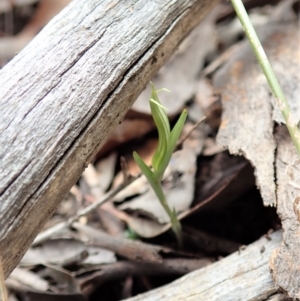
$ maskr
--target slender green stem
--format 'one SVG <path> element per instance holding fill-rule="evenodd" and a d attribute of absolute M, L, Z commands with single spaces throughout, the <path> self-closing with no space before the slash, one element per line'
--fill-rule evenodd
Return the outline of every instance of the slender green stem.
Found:
<path fill-rule="evenodd" d="M 171 221 L 172 229 L 176 236 L 178 243 L 179 247 L 182 248 L 183 246 L 182 228 L 180 221 L 178 219 L 177 214 L 175 210 L 173 210 Z"/>
<path fill-rule="evenodd" d="M 258 61 L 266 77 L 270 87 L 277 101 L 279 107 L 285 120 L 288 130 L 295 146 L 300 156 L 300 131 L 296 122 L 292 115 L 289 105 L 285 97 L 274 73 L 266 55 L 260 42 L 249 18 L 249 17 L 241 0 L 231 0 L 233 6 L 240 21 L 249 40 Z"/>
<path fill-rule="evenodd" d="M 182 230 L 181 225 L 179 221 L 175 210 L 172 211 L 170 208 L 168 203 L 165 197 L 165 195 L 160 184 L 156 181 L 156 185 L 153 188 L 155 187 L 154 191 L 164 209 L 169 216 L 170 218 L 172 229 L 175 234 L 178 241 L 179 246 L 182 247 Z"/>

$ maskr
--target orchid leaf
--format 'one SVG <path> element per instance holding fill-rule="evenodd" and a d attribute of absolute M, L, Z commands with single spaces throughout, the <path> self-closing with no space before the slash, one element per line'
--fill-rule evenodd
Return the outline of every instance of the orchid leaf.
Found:
<path fill-rule="evenodd" d="M 165 197 L 162 189 L 160 184 L 155 177 L 154 173 L 151 170 L 145 163 L 142 159 L 138 154 L 137 152 L 134 152 L 133 155 L 135 161 L 147 179 L 150 185 L 154 191 L 157 197 L 167 213 L 170 217 L 171 220 L 171 217 L 172 213 L 165 199 Z"/>
<path fill-rule="evenodd" d="M 146 164 L 143 160 L 138 154 L 137 152 L 133 152 L 133 156 L 135 161 L 139 167 L 142 172 L 145 176 L 152 187 L 152 182 L 155 181 L 155 177 L 153 172 L 152 171 Z"/>
<path fill-rule="evenodd" d="M 187 110 L 185 109 L 181 114 L 178 120 L 173 128 L 171 132 L 168 151 L 168 156 L 172 157 L 171 156 L 175 149 L 177 143 L 182 132 L 187 116 Z"/>
<path fill-rule="evenodd" d="M 152 96 L 150 102 L 151 113 L 157 128 L 158 132 L 159 140 L 157 149 L 152 159 L 152 164 L 155 174 L 161 173 L 160 167 L 163 160 L 166 152 L 168 148 L 168 142 L 170 138 L 170 124 L 164 109 L 161 105 L 154 87 L 152 84 Z"/>
<path fill-rule="evenodd" d="M 181 134 L 187 115 L 187 111 L 185 110 L 184 110 L 181 115 L 171 132 L 170 137 L 170 138 L 167 144 L 168 146 L 163 158 L 161 162 L 160 163 L 159 169 L 156 174 L 158 176 L 162 178 L 165 171 L 171 159 L 171 157 L 175 149 L 176 145 L 177 142 Z"/>

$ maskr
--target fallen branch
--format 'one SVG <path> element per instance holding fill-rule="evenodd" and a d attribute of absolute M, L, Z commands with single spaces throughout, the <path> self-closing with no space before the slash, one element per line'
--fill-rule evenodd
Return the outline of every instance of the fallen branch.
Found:
<path fill-rule="evenodd" d="M 284 300 L 284 296 L 278 293 L 269 270 L 269 259 L 273 251 L 280 245 L 282 238 L 282 233 L 279 231 L 270 235 L 271 241 L 264 237 L 242 250 L 238 251 L 227 257 L 215 263 L 196 271 L 192 272 L 177 280 L 169 284 L 159 288 L 126 300 L 127 301 L 180 301 L 184 300 L 189 301 L 204 301 L 208 300 L 213 301 L 226 301 L 239 300 L 248 301 L 273 300 L 275 301 Z"/>
<path fill-rule="evenodd" d="M 147 83 L 172 54 L 182 39 L 205 15 L 218 0 L 167 1 L 163 0 L 151 2 L 145 0 L 117 1 L 95 0 L 75 0 L 49 23 L 30 44 L 0 71 L 0 108 L 2 117 L 0 124 L 0 251 L 3 261 L 3 270 L 6 277 L 18 263 L 36 235 L 51 216 L 62 199 L 79 177 L 96 152 L 106 140 L 114 126 L 121 122 L 125 114 Z"/>

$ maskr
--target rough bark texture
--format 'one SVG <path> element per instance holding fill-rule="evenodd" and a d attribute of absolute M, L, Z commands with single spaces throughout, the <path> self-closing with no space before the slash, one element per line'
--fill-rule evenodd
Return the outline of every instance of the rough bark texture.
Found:
<path fill-rule="evenodd" d="M 148 1 L 144 0 L 125 0 L 121 1 L 101 0 L 75 0 L 49 23 L 32 42 L 0 72 L 0 107 L 2 116 L 0 123 L 0 249 L 5 276 L 11 272 L 46 221 L 53 213 L 56 207 L 65 194 L 76 181 L 93 156 L 97 148 L 101 146 L 115 125 L 121 121 L 126 112 L 150 79 L 172 54 L 181 40 L 203 17 L 217 1 L 205 0 L 167 0 Z"/>
<path fill-rule="evenodd" d="M 126 301 L 186 301 L 204 301 L 208 300 L 213 301 L 233 301 L 286 300 L 284 296 L 278 293 L 269 271 L 269 260 L 270 256 L 276 247 L 281 243 L 282 237 L 281 231 L 271 234 L 271 240 L 268 240 L 264 237 L 243 250 L 238 251 L 214 264 L 188 274 L 168 285 L 137 296 L 132 298 L 126 299 Z"/>
<path fill-rule="evenodd" d="M 277 192 L 278 202 L 277 207 L 277 211 L 282 223 L 283 233 L 283 241 L 279 248 L 273 254 L 270 262 L 270 266 L 274 280 L 281 290 L 287 292 L 290 297 L 300 300 L 300 212 L 300 158 L 285 126 L 281 126 L 276 129 L 276 138 L 278 147 L 277 152 L 276 169 L 276 173 L 278 185 Z"/>

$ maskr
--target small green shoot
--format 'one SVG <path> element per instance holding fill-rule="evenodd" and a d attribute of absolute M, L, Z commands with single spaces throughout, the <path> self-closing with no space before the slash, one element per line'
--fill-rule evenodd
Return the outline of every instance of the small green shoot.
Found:
<path fill-rule="evenodd" d="M 152 159 L 152 169 L 148 167 L 139 155 L 135 151 L 133 154 L 134 159 L 137 164 L 147 179 L 151 186 L 164 209 L 170 218 L 172 229 L 175 234 L 179 244 L 182 245 L 182 234 L 181 225 L 177 217 L 176 211 L 171 209 L 168 204 L 162 188 L 161 183 L 164 173 L 169 163 L 183 128 L 187 115 L 187 111 L 184 110 L 171 132 L 169 121 L 164 108 L 159 101 L 157 93 L 162 90 L 156 90 L 153 84 L 151 82 L 152 90 L 150 102 L 151 113 L 157 128 L 159 141 L 158 142 L 158 146 Z"/>

